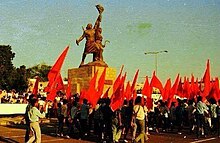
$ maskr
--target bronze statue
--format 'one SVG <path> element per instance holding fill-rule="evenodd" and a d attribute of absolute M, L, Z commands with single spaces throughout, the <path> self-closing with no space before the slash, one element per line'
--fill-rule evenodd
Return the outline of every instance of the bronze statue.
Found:
<path fill-rule="evenodd" d="M 103 54 L 103 48 L 104 48 L 106 43 L 110 41 L 106 40 L 104 46 L 102 43 L 102 38 L 103 40 L 102 33 L 102 27 L 101 29 L 100 25 L 102 18 L 102 14 L 104 10 L 104 8 L 100 5 L 96 5 L 96 7 L 99 13 L 99 15 L 96 21 L 94 26 L 92 28 L 92 24 L 91 23 L 87 24 L 87 26 L 85 30 L 83 27 L 83 34 L 76 40 L 76 44 L 79 45 L 80 42 L 85 38 L 86 38 L 86 41 L 84 51 L 82 56 L 82 60 L 80 66 L 84 65 L 84 61 L 86 57 L 86 55 L 92 53 L 93 55 L 93 62 L 95 61 L 99 61 L 104 62 L 102 52 Z"/>

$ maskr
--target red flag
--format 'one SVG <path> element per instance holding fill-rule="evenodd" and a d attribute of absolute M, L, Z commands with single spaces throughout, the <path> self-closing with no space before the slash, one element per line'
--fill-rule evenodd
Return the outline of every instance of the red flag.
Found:
<path fill-rule="evenodd" d="M 169 78 L 166 83 L 164 89 L 164 91 L 162 95 L 163 99 L 163 101 L 167 101 L 169 97 L 171 88 L 171 79 Z"/>
<path fill-rule="evenodd" d="M 122 78 L 118 87 L 114 93 L 113 94 L 111 98 L 111 102 L 110 106 L 112 110 L 113 111 L 114 111 L 121 107 L 123 103 L 124 99 L 124 93 L 123 95 L 124 91 L 124 82 L 126 78 L 126 72 L 125 74 Z"/>
<path fill-rule="evenodd" d="M 154 109 L 153 108 L 153 99 L 149 97 L 147 97 L 147 106 L 148 110 Z"/>
<path fill-rule="evenodd" d="M 55 81 L 52 85 L 52 87 L 48 95 L 47 96 L 47 100 L 53 101 L 55 99 L 57 92 L 56 88 L 52 88 L 56 86 L 55 83 Z"/>
<path fill-rule="evenodd" d="M 98 95 L 100 98 L 103 93 L 104 85 L 106 73 L 106 66 L 100 77 L 98 83 Z"/>
<path fill-rule="evenodd" d="M 55 80 L 52 84 L 50 88 L 49 94 L 47 96 L 47 100 L 53 101 L 55 99 L 56 95 L 57 92 L 61 90 L 64 90 L 64 86 L 62 78 L 60 73 L 58 73 L 54 80 Z"/>
<path fill-rule="evenodd" d="M 79 103 L 82 104 L 83 104 L 83 99 L 87 99 L 86 96 L 87 92 L 86 94 L 86 89 L 85 91 L 84 89 L 80 91 L 80 96 Z"/>
<path fill-rule="evenodd" d="M 113 87 L 113 93 L 114 93 L 120 84 L 122 71 L 123 71 L 124 65 L 122 65 L 121 69 L 119 74 L 114 82 Z"/>
<path fill-rule="evenodd" d="M 149 83 L 148 78 L 148 76 L 146 76 L 145 82 L 142 90 L 142 94 L 148 96 L 146 97 L 151 98 L 152 92 L 152 88 Z"/>
<path fill-rule="evenodd" d="M 168 100 L 168 106 L 170 109 L 171 104 L 175 99 L 174 100 L 174 95 L 179 94 L 177 93 L 180 81 L 179 80 L 179 74 L 178 74 L 174 83 L 170 91 L 170 94 Z"/>
<path fill-rule="evenodd" d="M 163 87 L 161 82 L 157 77 L 155 73 L 155 72 L 154 70 L 153 74 L 150 85 L 152 86 L 150 87 L 154 87 L 158 89 L 159 89 L 161 94 L 163 93 Z"/>
<path fill-rule="evenodd" d="M 128 81 L 126 86 L 125 93 L 126 100 L 129 101 L 131 98 L 131 93 L 132 95 L 131 90 L 130 82 Z"/>
<path fill-rule="evenodd" d="M 87 93 L 86 98 L 87 96 L 87 100 L 91 103 L 94 108 L 97 102 L 95 101 L 98 101 L 99 98 L 97 97 L 96 82 L 98 71 L 96 71 L 94 75 L 90 81 L 89 87 L 86 93 Z"/>
<path fill-rule="evenodd" d="M 177 90 L 179 85 L 179 76 L 181 75 L 178 74 L 174 83 L 172 87 L 171 88 L 170 94 L 169 98 L 173 98 L 174 95 L 177 94 Z"/>
<path fill-rule="evenodd" d="M 183 87 L 181 78 L 180 78 L 177 91 L 177 95 L 182 98 L 183 96 Z"/>
<path fill-rule="evenodd" d="M 170 97 L 168 98 L 173 98 L 174 95 L 177 94 L 177 90 L 179 85 L 179 74 L 178 74 L 174 83 L 171 89 Z"/>
<path fill-rule="evenodd" d="M 209 93 L 211 88 L 210 79 L 210 63 L 208 59 L 207 64 L 207 65 L 204 76 L 203 75 L 204 89 L 202 92 L 204 99 L 207 95 L 208 96 Z"/>
<path fill-rule="evenodd" d="M 71 83 L 69 79 L 68 82 L 68 83 L 66 91 L 66 96 L 68 100 L 71 96 Z"/>
<path fill-rule="evenodd" d="M 188 100 L 190 96 L 190 89 L 189 78 L 184 77 L 186 78 L 184 78 L 183 89 L 183 97 L 187 98 Z"/>
<path fill-rule="evenodd" d="M 52 85 L 54 81 L 56 81 L 58 73 L 59 74 L 64 61 L 69 48 L 69 46 L 67 46 L 62 53 L 58 58 L 57 60 L 51 69 L 48 74 L 48 78 L 49 82 L 46 88 L 45 89 L 46 92 L 50 92 L 51 88 Z"/>
<path fill-rule="evenodd" d="M 191 81 L 190 90 L 190 95 L 189 99 L 193 99 L 196 98 L 197 94 L 197 91 L 196 86 L 197 86 L 194 80 L 194 76 L 192 73 L 191 77 Z M 198 81 L 197 82 L 198 84 Z"/>
<path fill-rule="evenodd" d="M 133 102 L 135 105 L 135 101 L 137 97 L 137 93 L 135 89 L 133 92 Z"/>
<path fill-rule="evenodd" d="M 135 89 L 135 86 L 137 81 L 139 70 L 140 69 L 138 69 L 135 74 L 131 87 L 131 91 L 132 93 Z"/>
<path fill-rule="evenodd" d="M 214 98 L 217 102 L 219 98 L 219 81 L 217 76 L 214 81 L 213 79 L 213 81 L 212 84 L 213 82 L 212 86 L 209 96 L 211 97 L 209 98 Z"/>
<path fill-rule="evenodd" d="M 220 93 L 219 84 L 219 80 L 217 76 L 215 79 L 215 90 L 216 96 L 216 100 L 217 102 L 220 98 Z"/>
<path fill-rule="evenodd" d="M 101 98 L 108 98 L 108 93 L 110 89 L 110 87 L 109 87 Z"/>
<path fill-rule="evenodd" d="M 195 96 L 199 95 L 200 93 L 200 89 L 198 81 L 198 79 L 197 77 L 194 87 Z"/>
<path fill-rule="evenodd" d="M 141 100 L 141 105 L 144 106 L 145 105 L 145 101 L 144 101 L 146 97 L 145 95 L 142 95 Z M 146 102 L 146 104 L 147 104 L 147 103 Z"/>
<path fill-rule="evenodd" d="M 57 78 L 55 82 L 56 82 L 57 86 L 56 88 L 58 91 L 61 90 L 63 91 L 64 89 L 64 85 L 62 77 L 60 73 L 57 75 Z"/>
<path fill-rule="evenodd" d="M 38 87 L 40 78 L 37 76 L 36 79 L 35 84 L 33 89 L 32 94 L 36 96 L 38 93 Z"/>
<path fill-rule="evenodd" d="M 106 68 L 105 68 L 100 77 L 98 83 L 98 87 L 96 91 L 95 88 L 95 86 L 94 87 L 93 85 L 94 89 L 91 90 L 95 93 L 93 93 L 93 97 L 90 98 L 92 99 L 91 102 L 92 106 L 95 107 L 98 101 L 103 93 L 105 78 L 106 72 Z M 93 77 L 96 78 L 94 77 L 98 75 L 96 75 Z M 96 85 L 94 84 L 96 83 L 91 83 L 93 84 Z M 97 73 L 96 74 L 98 74 L 98 70 Z M 96 82 L 95 80 L 94 82 Z"/>

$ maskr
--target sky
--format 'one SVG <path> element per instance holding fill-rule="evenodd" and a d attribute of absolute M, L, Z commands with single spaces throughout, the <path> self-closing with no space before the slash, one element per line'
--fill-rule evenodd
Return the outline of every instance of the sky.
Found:
<path fill-rule="evenodd" d="M 117 74 L 123 64 L 124 66 L 124 71 L 127 72 L 127 80 L 132 80 L 137 69 L 140 69 L 138 82 L 143 82 L 145 76 L 151 77 L 153 72 L 157 66 L 157 75 L 163 83 L 169 78 L 174 82 L 177 74 L 179 73 L 181 77 L 185 76 L 189 77 L 193 74 L 200 79 L 203 76 L 206 66 L 207 59 L 210 59 L 211 69 L 211 77 L 220 76 L 220 0 L 36 0 L 32 1 L 28 0 L 0 0 L 0 19 L 1 23 L 0 28 L 0 45 L 12 45 L 12 50 L 15 54 L 13 61 L 14 66 L 18 67 L 25 64 L 27 68 L 44 63 L 49 65 L 53 65 L 58 57 L 67 45 L 71 46 L 62 68 L 62 73 L 63 77 L 67 77 L 68 69 L 77 68 L 80 64 L 85 42 L 85 40 L 78 46 L 74 43 L 82 33 L 82 26 L 85 27 L 89 23 L 94 23 L 98 15 L 95 5 L 100 3 L 105 9 L 103 16 L 101 26 L 103 29 L 103 38 L 111 42 L 105 47 L 103 55 L 104 60 L 109 66 L 117 69 Z M 157 54 L 157 64 L 155 64 L 155 55 L 149 54 L 145 55 L 144 52 L 155 52 L 168 50 L 168 54 L 164 52 Z M 86 56 L 86 64 L 92 60 L 92 55 Z"/>

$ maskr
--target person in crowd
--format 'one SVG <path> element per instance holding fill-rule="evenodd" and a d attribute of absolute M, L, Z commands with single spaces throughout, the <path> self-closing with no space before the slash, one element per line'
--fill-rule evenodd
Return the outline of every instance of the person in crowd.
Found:
<path fill-rule="evenodd" d="M 208 111 L 208 108 L 205 103 L 202 102 L 202 97 L 200 96 L 198 96 L 197 99 L 196 111 L 197 115 L 196 114 L 197 133 L 197 137 L 198 139 L 201 135 L 202 130 L 205 125 L 205 113 L 209 112 Z M 205 128 L 204 129 L 205 131 Z"/>
<path fill-rule="evenodd" d="M 188 114 L 187 110 L 188 104 L 188 100 L 187 99 L 183 99 L 182 101 L 183 113 L 183 120 L 182 118 L 183 121 L 182 122 L 183 126 L 188 126 L 189 122 L 188 124 Z"/>
<path fill-rule="evenodd" d="M 144 98 L 144 105 L 142 105 L 144 109 L 145 115 L 145 140 L 148 139 L 148 135 L 150 135 L 149 130 L 148 122 L 149 120 L 148 115 L 150 112 L 150 110 L 148 110 L 147 105 L 146 101 L 147 102 Z"/>
<path fill-rule="evenodd" d="M 73 106 L 71 107 L 70 114 L 72 124 L 71 127 L 71 133 L 74 133 L 74 130 L 75 128 L 79 130 L 77 131 L 80 131 L 79 124 L 79 120 L 77 116 L 77 115 L 79 111 L 77 106 L 77 102 L 75 100 L 73 103 Z"/>
<path fill-rule="evenodd" d="M 80 138 L 83 138 L 88 135 L 87 125 L 88 125 L 89 108 L 90 108 L 87 102 L 88 102 L 87 99 L 83 99 L 83 103 L 81 107 L 80 114 L 80 126 L 81 124 Z"/>
<path fill-rule="evenodd" d="M 161 118 L 160 111 L 161 101 L 157 101 L 155 104 L 156 106 L 154 108 L 154 112 L 153 119 L 154 117 L 154 122 L 156 129 L 155 128 L 156 133 L 159 133 L 160 132 L 159 129 L 161 125 Z"/>
<path fill-rule="evenodd" d="M 103 128 L 104 128 L 103 124 L 104 124 L 103 120 L 103 116 L 102 109 L 103 107 L 102 102 L 103 101 L 99 100 L 94 110 L 94 117 L 93 115 L 94 121 L 94 133 L 98 138 L 98 140 L 96 141 L 101 142 L 102 138 Z"/>
<path fill-rule="evenodd" d="M 193 131 L 195 127 L 195 114 L 194 114 L 196 110 L 194 101 L 193 100 L 189 100 L 188 102 L 188 106 L 186 110 L 187 112 L 188 117 L 189 129 L 189 130 L 190 135 Z"/>
<path fill-rule="evenodd" d="M 170 121 L 170 128 L 172 132 L 176 124 L 176 113 L 175 102 L 172 102 L 171 104 L 169 117 Z"/>
<path fill-rule="evenodd" d="M 66 138 L 71 138 L 69 137 L 70 133 L 70 126 L 69 119 L 68 108 L 67 103 L 69 102 L 65 99 L 63 99 L 63 105 L 61 107 L 61 114 L 63 117 L 64 118 L 63 121 L 64 124 L 62 125 L 66 124 L 67 128 Z"/>
<path fill-rule="evenodd" d="M 133 110 L 133 100 L 130 100 L 128 106 L 126 106 L 125 111 L 124 117 L 125 115 L 124 120 L 125 118 L 124 123 L 125 132 L 124 137 L 124 141 L 125 143 L 128 142 L 127 139 L 128 134 L 131 129 L 132 129 L 131 125 Z M 132 134 L 132 138 L 134 139 L 135 138 L 135 134 Z"/>
<path fill-rule="evenodd" d="M 126 108 L 128 105 L 128 103 L 126 99 L 125 99 L 123 103 L 123 106 L 121 108 L 121 115 L 122 129 L 122 133 L 124 136 L 125 132 L 125 119 L 126 117 L 125 112 Z"/>
<path fill-rule="evenodd" d="M 87 104 L 89 105 L 89 110 L 88 119 L 88 123 L 87 132 L 89 136 L 94 130 L 94 110 L 91 104 Z"/>
<path fill-rule="evenodd" d="M 27 104 L 25 112 L 24 117 L 26 128 L 25 138 L 25 142 L 28 142 L 29 138 L 30 130 L 30 121 L 28 116 L 28 112 L 29 112 L 32 106 L 31 105 L 31 100 L 33 99 L 34 95 L 32 95 L 34 94 L 30 95 L 28 105 Z"/>
<path fill-rule="evenodd" d="M 110 107 L 110 102 L 112 101 L 108 98 L 103 102 L 105 102 L 102 110 L 103 111 L 104 127 L 104 140 L 108 140 L 109 142 L 113 142 L 112 127 L 111 129 L 112 125 L 112 121 L 113 113 Z"/>
<path fill-rule="evenodd" d="M 207 107 L 207 111 L 205 112 L 204 113 L 205 119 L 205 123 L 202 129 L 202 135 L 205 135 L 205 137 L 211 133 L 212 122 L 211 121 L 211 109 L 210 98 L 209 100 L 205 100 L 205 102 L 204 102 Z"/>
<path fill-rule="evenodd" d="M 220 139 L 220 98 L 218 101 L 216 110 L 217 114 L 217 128 L 218 136 Z"/>
<path fill-rule="evenodd" d="M 121 113 L 120 109 L 117 109 L 114 113 L 113 111 L 112 125 L 112 129 L 113 141 L 114 143 L 118 143 L 121 136 L 122 130 L 123 129 L 121 117 Z"/>
<path fill-rule="evenodd" d="M 57 111 L 58 125 L 57 137 L 58 136 L 63 136 L 63 123 L 64 117 L 61 113 L 62 111 L 62 107 L 61 109 L 62 104 L 60 102 L 56 105 L 58 106 Z"/>
<path fill-rule="evenodd" d="M 165 102 L 161 101 L 161 105 L 159 109 L 160 111 L 161 123 L 163 123 L 162 126 L 162 128 L 164 132 L 167 131 L 168 125 L 168 113 L 169 111 L 166 105 L 165 106 Z"/>
<path fill-rule="evenodd" d="M 216 102 L 214 98 L 212 98 L 210 99 L 211 107 L 210 105 L 211 116 L 212 130 L 211 129 L 212 134 L 216 134 L 217 132 L 217 124 L 218 120 L 217 115 L 217 106 Z"/>
<path fill-rule="evenodd" d="M 57 115 L 58 103 L 56 99 L 54 99 L 52 106 L 52 116 L 50 117 L 57 117 Z"/>
<path fill-rule="evenodd" d="M 133 116 L 132 120 L 135 120 L 136 125 L 137 123 L 137 128 L 141 129 L 140 130 L 140 134 L 135 138 L 134 142 L 139 142 L 141 139 L 141 143 L 144 143 L 146 139 L 147 141 L 148 139 L 147 137 L 145 140 L 145 114 L 144 109 L 141 104 L 141 98 L 143 97 L 138 96 L 135 101 L 135 104 L 133 108 Z M 130 123 L 133 124 L 133 122 Z"/>
<path fill-rule="evenodd" d="M 176 108 L 176 114 L 175 112 L 176 116 L 176 123 L 178 131 L 178 134 L 182 134 L 181 129 L 182 131 L 183 121 L 183 114 L 184 110 L 183 105 L 183 103 L 179 98 L 178 102 L 178 106 Z"/>
<path fill-rule="evenodd" d="M 30 128 L 32 132 L 33 136 L 28 140 L 28 143 L 37 142 L 35 143 L 40 143 L 41 141 L 41 131 L 39 123 L 39 118 L 45 118 L 45 109 L 46 111 L 45 107 L 47 106 L 44 106 L 42 114 L 38 109 L 38 99 L 35 99 L 35 98 L 31 100 L 30 101 L 31 106 L 29 112 L 28 110 L 28 115 L 30 123 Z"/>

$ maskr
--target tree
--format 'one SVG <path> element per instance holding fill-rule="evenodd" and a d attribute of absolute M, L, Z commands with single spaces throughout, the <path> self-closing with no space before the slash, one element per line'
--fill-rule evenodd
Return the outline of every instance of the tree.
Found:
<path fill-rule="evenodd" d="M 26 75 L 27 71 L 26 68 L 24 65 L 20 66 L 20 68 L 17 68 L 15 72 L 14 76 L 17 76 L 15 77 L 14 78 L 12 86 L 12 89 L 16 89 L 18 92 L 22 92 L 21 93 L 26 91 L 28 87 L 28 83 L 27 74 Z"/>
<path fill-rule="evenodd" d="M 51 66 L 49 66 L 45 64 L 38 64 L 38 65 L 31 67 L 27 69 L 27 77 L 30 78 L 36 78 L 34 77 L 38 76 L 40 77 L 40 81 L 48 81 L 48 78 L 47 77 L 49 70 L 50 72 Z"/>
<path fill-rule="evenodd" d="M 19 68 L 14 67 L 12 63 L 13 58 L 15 57 L 15 53 L 12 52 L 12 50 L 11 46 L 7 45 L 0 45 L 0 82 L 0 89 L 3 89 L 9 91 L 13 89 L 14 89 L 18 92 L 22 92 L 26 91 L 28 86 L 28 82 L 26 74 L 26 68 L 24 65 Z"/>
<path fill-rule="evenodd" d="M 13 78 L 11 76 L 15 71 L 15 69 L 12 63 L 13 58 L 15 57 L 15 53 L 12 52 L 11 46 L 7 45 L 0 45 L 0 52 L 1 50 L 0 55 L 0 89 L 10 90 L 10 88 L 13 82 Z"/>

